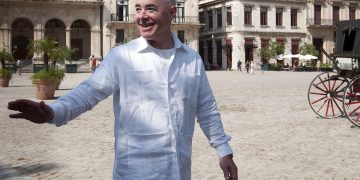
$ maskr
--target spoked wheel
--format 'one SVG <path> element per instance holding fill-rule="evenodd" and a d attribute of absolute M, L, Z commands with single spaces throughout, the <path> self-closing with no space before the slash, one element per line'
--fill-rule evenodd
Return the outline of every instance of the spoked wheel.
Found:
<path fill-rule="evenodd" d="M 343 107 L 345 111 L 345 113 L 348 119 L 356 126 L 360 127 L 360 77 L 358 76 L 354 78 L 353 79 L 348 86 L 345 91 L 345 95 L 343 98 Z"/>
<path fill-rule="evenodd" d="M 310 106 L 315 113 L 321 117 L 326 118 L 335 118 L 340 116 L 344 114 L 342 107 L 344 92 L 346 88 L 349 84 L 348 80 L 346 78 L 340 77 L 335 73 L 331 72 L 328 72 L 317 75 L 311 83 L 308 92 L 308 99 Z"/>

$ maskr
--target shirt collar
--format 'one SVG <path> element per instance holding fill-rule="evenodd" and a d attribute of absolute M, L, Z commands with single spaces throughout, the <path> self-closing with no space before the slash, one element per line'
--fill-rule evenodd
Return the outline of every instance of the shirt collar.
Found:
<path fill-rule="evenodd" d="M 151 47 L 150 46 L 150 45 L 145 38 L 141 37 L 138 40 L 137 46 L 136 47 L 136 51 L 139 52 L 143 51 Z M 181 43 L 181 42 L 178 38 L 175 33 L 171 32 L 172 37 L 174 44 L 174 48 L 176 49 L 181 48 L 183 47 L 183 43 Z"/>

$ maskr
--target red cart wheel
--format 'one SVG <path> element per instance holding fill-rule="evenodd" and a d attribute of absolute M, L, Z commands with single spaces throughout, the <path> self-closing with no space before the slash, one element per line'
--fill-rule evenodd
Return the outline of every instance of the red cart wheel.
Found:
<path fill-rule="evenodd" d="M 360 127 L 360 77 L 358 76 L 354 78 L 346 89 L 345 91 L 345 95 L 343 98 L 343 108 L 348 119 L 356 126 Z"/>
<path fill-rule="evenodd" d="M 331 72 L 328 72 L 317 75 L 311 83 L 308 92 L 308 99 L 310 106 L 315 113 L 321 117 L 326 118 L 335 118 L 340 116 L 344 114 L 342 107 L 343 101 L 344 92 L 349 83 L 347 79 L 339 76 L 335 73 Z"/>

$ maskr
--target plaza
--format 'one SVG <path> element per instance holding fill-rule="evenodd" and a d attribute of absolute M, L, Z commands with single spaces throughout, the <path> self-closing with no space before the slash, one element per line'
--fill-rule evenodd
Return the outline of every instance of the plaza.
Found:
<path fill-rule="evenodd" d="M 253 74 L 248 74 L 235 71 L 206 71 L 221 113 L 225 130 L 232 138 L 230 143 L 234 151 L 234 160 L 237 164 L 239 173 L 239 179 L 360 179 L 360 156 L 358 152 L 360 148 L 360 129 L 351 128 L 351 123 L 346 118 L 326 119 L 319 118 L 312 111 L 307 101 L 307 91 L 311 81 L 320 72 L 307 72 L 269 71 L 263 72 L 257 71 Z M 100 179 L 112 179 L 112 168 L 114 156 L 113 117 L 112 100 L 111 96 L 101 102 L 90 111 L 81 115 L 65 126 L 57 127 L 47 124 L 40 125 L 17 119 L 11 119 L 7 116 L 12 112 L 7 109 L 8 101 L 23 98 L 39 101 L 35 97 L 34 89 L 30 79 L 31 73 L 25 73 L 21 76 L 14 75 L 9 88 L 0 88 L 0 179 Z M 210 147 L 197 123 L 193 139 L 192 174 L 192 180 L 222 180 L 223 176 L 214 149 Z M 67 74 L 55 94 L 56 98 L 64 94 L 91 75 L 90 73 Z M 50 104 L 53 99 L 45 102 Z"/>

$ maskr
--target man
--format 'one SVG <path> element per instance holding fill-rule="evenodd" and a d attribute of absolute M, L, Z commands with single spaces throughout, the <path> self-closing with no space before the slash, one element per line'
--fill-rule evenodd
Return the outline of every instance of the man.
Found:
<path fill-rule="evenodd" d="M 242 62 L 239 60 L 238 59 L 237 66 L 238 71 L 242 71 L 241 68 Z"/>
<path fill-rule="evenodd" d="M 183 44 L 179 40 L 170 30 L 171 21 L 176 15 L 175 0 L 136 0 L 136 21 L 141 37 L 126 44 L 113 48 L 92 76 L 64 96 L 61 97 L 49 106 L 42 102 L 38 103 L 27 100 L 20 100 L 9 102 L 8 108 L 14 110 L 21 111 L 17 114 L 10 114 L 11 118 L 24 118 L 36 123 L 53 123 L 58 126 L 64 125 L 70 120 L 93 107 L 100 101 L 113 94 L 113 98 L 115 121 L 115 158 L 112 178 L 122 180 L 191 180 L 191 146 L 196 116 L 201 128 L 211 144 L 216 150 L 225 179 L 237 180 L 237 168 L 232 159 L 232 151 L 228 143 L 230 139 L 224 132 L 219 113 L 199 54 Z"/>
<path fill-rule="evenodd" d="M 96 59 L 94 55 L 93 55 L 89 58 L 90 60 L 90 69 L 92 73 L 94 73 L 96 69 L 97 65 L 97 63 Z"/>

